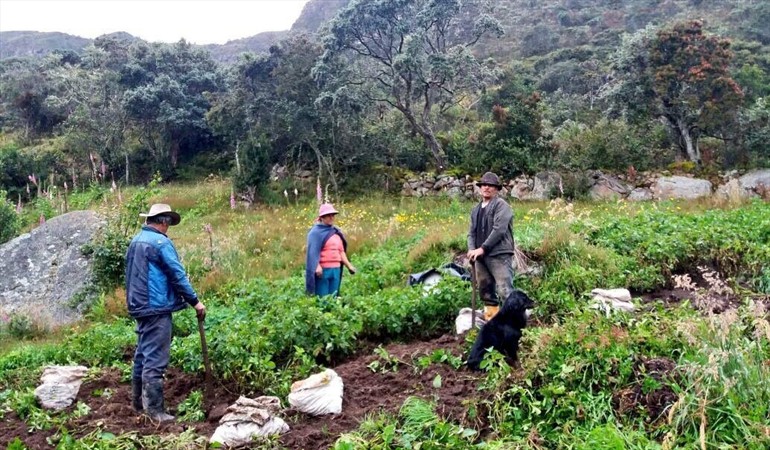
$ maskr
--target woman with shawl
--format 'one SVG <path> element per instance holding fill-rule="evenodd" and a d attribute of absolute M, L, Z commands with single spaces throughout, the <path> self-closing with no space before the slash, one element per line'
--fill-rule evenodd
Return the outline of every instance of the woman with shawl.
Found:
<path fill-rule="evenodd" d="M 306 290 L 309 295 L 316 295 L 320 297 L 329 295 L 338 296 L 340 288 L 343 264 L 352 275 L 357 270 L 349 261 L 346 254 L 347 243 L 341 230 L 333 225 L 337 212 L 332 205 L 327 203 L 320 206 L 318 220 L 309 231 L 307 238 L 306 268 L 305 272 Z"/>

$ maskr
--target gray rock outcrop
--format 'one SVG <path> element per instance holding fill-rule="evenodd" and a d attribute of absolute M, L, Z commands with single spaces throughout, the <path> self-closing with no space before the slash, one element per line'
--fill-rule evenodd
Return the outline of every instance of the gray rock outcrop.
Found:
<path fill-rule="evenodd" d="M 549 171 L 537 173 L 534 178 L 534 185 L 532 191 L 526 199 L 529 200 L 549 200 L 554 196 L 554 192 L 558 196 L 562 196 L 562 176 L 557 172 L 547 172 Z"/>
<path fill-rule="evenodd" d="M 83 245 L 90 242 L 95 234 L 105 223 L 94 211 L 76 211 L 53 218 L 35 229 L 0 246 L 0 312 L 7 314 L 26 314 L 47 325 L 54 326 L 70 323 L 79 319 L 82 311 L 71 305 L 71 300 L 91 282 L 91 261 L 80 251 Z"/>
<path fill-rule="evenodd" d="M 661 177 L 654 183 L 651 189 L 656 199 L 662 200 L 677 199 L 688 199 L 690 200 L 710 196 L 712 192 L 712 183 L 706 180 L 681 176 L 673 176 L 669 177 Z"/>
<path fill-rule="evenodd" d="M 594 182 L 593 186 L 589 189 L 589 194 L 592 199 L 597 200 L 613 200 L 625 197 L 628 195 L 631 190 L 626 184 L 614 177 L 605 175 L 600 172 L 593 175 Z"/>

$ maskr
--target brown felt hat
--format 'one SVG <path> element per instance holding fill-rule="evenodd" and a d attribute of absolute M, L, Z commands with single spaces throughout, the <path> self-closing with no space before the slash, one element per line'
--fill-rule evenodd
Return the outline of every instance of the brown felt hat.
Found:
<path fill-rule="evenodd" d="M 478 186 L 488 185 L 496 187 L 497 189 L 501 189 L 502 185 L 499 178 L 495 173 L 491 172 L 486 172 L 476 184 Z"/>

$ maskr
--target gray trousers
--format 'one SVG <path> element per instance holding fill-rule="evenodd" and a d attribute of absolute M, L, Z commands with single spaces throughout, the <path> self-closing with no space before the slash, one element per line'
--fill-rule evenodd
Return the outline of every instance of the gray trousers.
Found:
<path fill-rule="evenodd" d="M 481 298 L 485 305 L 495 306 L 504 302 L 513 290 L 513 255 L 508 254 L 493 257 L 485 256 L 476 260 L 475 264 L 476 280 Z"/>
<path fill-rule="evenodd" d="M 141 378 L 144 383 L 156 381 L 161 381 L 166 368 L 169 362 L 172 333 L 172 318 L 170 314 L 155 315 L 136 319 L 137 321 L 136 331 L 138 339 L 134 360 L 133 372 L 132 376 L 136 379 Z"/>

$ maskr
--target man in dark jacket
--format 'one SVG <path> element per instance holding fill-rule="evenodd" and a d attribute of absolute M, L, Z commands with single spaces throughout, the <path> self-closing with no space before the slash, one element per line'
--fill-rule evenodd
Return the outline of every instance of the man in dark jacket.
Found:
<path fill-rule="evenodd" d="M 481 297 L 485 304 L 484 313 L 485 319 L 489 320 L 497 313 L 501 301 L 504 301 L 513 290 L 513 265 L 514 243 L 512 231 L 513 214 L 510 207 L 498 194 L 502 186 L 497 175 L 487 171 L 476 184 L 480 189 L 482 201 L 472 209 L 468 237 L 468 258 L 475 263 L 475 273 Z"/>
<path fill-rule="evenodd" d="M 196 309 L 197 316 L 202 320 L 205 316 L 205 306 L 199 300 L 190 283 L 173 244 L 167 236 L 168 228 L 180 223 L 181 217 L 166 204 L 154 204 L 148 213 L 139 215 L 146 218 L 145 224 L 129 245 L 126 258 L 126 296 L 128 311 L 137 322 L 136 331 L 138 339 L 132 376 L 132 402 L 135 410 L 145 412 L 151 419 L 161 422 L 176 419 L 164 411 L 163 390 L 163 374 L 168 364 L 172 331 L 172 313 L 184 309 L 188 304 Z"/>

